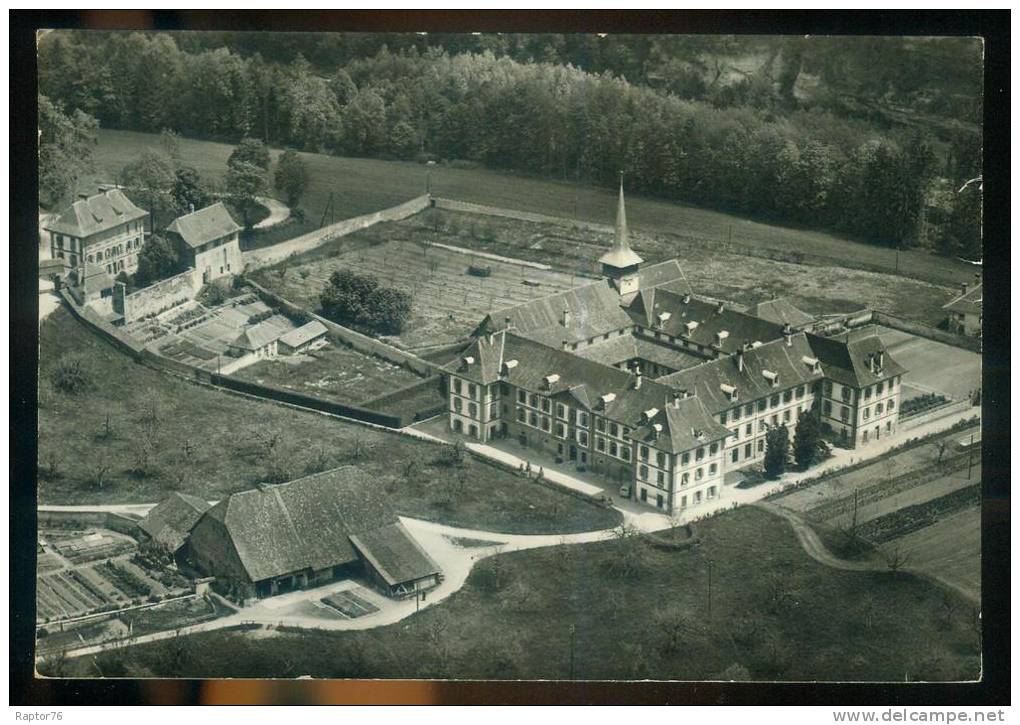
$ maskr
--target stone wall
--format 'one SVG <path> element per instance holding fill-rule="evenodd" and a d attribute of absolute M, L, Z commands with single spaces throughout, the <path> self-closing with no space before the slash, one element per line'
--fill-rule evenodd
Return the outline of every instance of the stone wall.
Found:
<path fill-rule="evenodd" d="M 416 214 L 429 206 L 430 198 L 427 194 L 393 207 L 338 222 L 315 231 L 272 246 L 248 251 L 243 254 L 245 270 L 249 271 L 276 264 L 298 254 L 311 250 L 328 242 L 381 222 L 398 221 Z"/>
<path fill-rule="evenodd" d="M 200 278 L 195 269 L 192 268 L 184 272 L 156 283 L 150 286 L 130 294 L 125 294 L 125 286 L 121 283 L 115 283 L 113 309 L 124 316 L 125 324 L 142 318 L 156 314 L 193 299 L 201 287 Z"/>

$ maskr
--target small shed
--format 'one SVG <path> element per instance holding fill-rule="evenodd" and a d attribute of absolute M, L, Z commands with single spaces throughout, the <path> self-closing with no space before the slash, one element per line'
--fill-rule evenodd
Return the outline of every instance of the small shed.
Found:
<path fill-rule="evenodd" d="M 228 354 L 238 358 L 247 355 L 254 355 L 259 358 L 275 357 L 278 351 L 278 342 L 281 337 L 292 330 L 292 324 L 284 317 L 280 315 L 276 315 L 247 328 L 228 344 Z"/>
<path fill-rule="evenodd" d="M 325 340 L 327 328 L 320 320 L 313 320 L 293 330 L 280 337 L 279 342 L 279 351 L 284 354 L 296 354 L 305 352 L 314 347 L 320 346 Z"/>
<path fill-rule="evenodd" d="M 176 554 L 185 543 L 189 534 L 204 513 L 211 507 L 209 503 L 199 497 L 182 493 L 175 493 L 154 507 L 138 525 L 144 536 L 165 549 L 172 555 Z"/>
<path fill-rule="evenodd" d="M 401 598 L 414 595 L 417 591 L 426 590 L 439 585 L 440 567 L 399 522 L 349 536 L 350 540 L 368 565 L 367 570 L 373 580 L 388 597 Z"/>

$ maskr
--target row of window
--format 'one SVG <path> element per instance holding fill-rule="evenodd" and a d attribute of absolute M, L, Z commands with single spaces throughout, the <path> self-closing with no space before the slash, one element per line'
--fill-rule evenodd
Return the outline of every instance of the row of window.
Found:
<path fill-rule="evenodd" d="M 476 394 L 478 386 L 470 382 L 464 385 L 462 380 L 454 377 L 452 383 L 453 391 L 459 395 L 466 395 L 466 397 L 475 398 L 479 397 Z"/>
<path fill-rule="evenodd" d="M 641 464 L 638 470 L 638 476 L 640 480 L 651 481 L 649 477 L 650 470 L 647 465 Z M 655 472 L 655 483 L 660 487 L 665 487 L 666 483 L 666 473 L 660 470 Z M 705 467 L 699 467 L 693 471 L 695 481 L 700 481 L 704 479 L 706 471 Z M 685 486 L 689 485 L 691 480 L 691 472 L 682 472 L 680 479 L 680 485 Z M 718 472 L 718 464 L 714 462 L 709 465 L 707 470 L 708 476 L 715 476 Z"/>
<path fill-rule="evenodd" d="M 717 487 L 713 485 L 708 487 L 704 492 L 704 496 L 705 500 L 711 500 L 715 498 L 717 494 Z M 692 497 L 694 506 L 703 502 L 703 492 L 700 490 L 694 492 Z M 666 503 L 662 494 L 656 494 L 656 507 L 662 509 Z M 642 502 L 648 503 L 648 490 L 643 488 L 639 492 L 639 497 Z M 682 495 L 680 501 L 680 509 L 688 507 L 688 495 Z"/>
<path fill-rule="evenodd" d="M 754 414 L 756 408 L 759 413 L 771 408 L 779 407 L 780 403 L 787 404 L 795 399 L 802 399 L 806 392 L 806 386 L 802 385 L 797 388 L 773 395 L 769 398 L 763 398 L 753 403 L 749 403 L 743 406 L 743 414 L 745 418 Z M 730 420 L 735 422 L 741 419 L 741 405 L 720 414 L 720 421 L 724 426 Z"/>

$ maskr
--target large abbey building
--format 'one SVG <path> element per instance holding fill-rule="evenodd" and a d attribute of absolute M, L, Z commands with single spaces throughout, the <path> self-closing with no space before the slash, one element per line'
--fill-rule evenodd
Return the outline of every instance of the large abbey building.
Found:
<path fill-rule="evenodd" d="M 903 369 L 891 358 L 872 327 L 826 338 L 804 331 L 809 327 L 772 314 L 772 304 L 758 317 L 694 295 L 676 259 L 649 266 L 630 246 L 622 184 L 613 247 L 600 258 L 603 278 L 593 283 L 487 315 L 459 359 L 447 365 L 450 430 L 483 441 L 506 437 L 627 485 L 635 499 L 673 513 L 721 496 L 724 472 L 763 461 L 766 431 L 782 424 L 793 430 L 800 415 L 818 416 L 823 429 L 844 446 L 858 447 L 896 432 Z"/>

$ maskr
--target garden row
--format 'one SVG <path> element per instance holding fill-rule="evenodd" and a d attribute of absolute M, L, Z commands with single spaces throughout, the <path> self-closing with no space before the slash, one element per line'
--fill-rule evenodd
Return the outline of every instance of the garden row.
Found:
<path fill-rule="evenodd" d="M 80 616 L 91 613 L 112 611 L 139 604 L 158 601 L 169 596 L 179 594 L 187 588 L 187 582 L 182 577 L 167 573 L 163 576 L 150 574 L 132 562 L 123 560 L 117 561 L 109 560 L 101 564 L 62 571 L 37 578 L 37 621 L 44 622 Z"/>
<path fill-rule="evenodd" d="M 975 484 L 923 503 L 907 507 L 863 524 L 858 531 L 858 536 L 875 544 L 881 544 L 896 539 L 933 524 L 941 519 L 970 507 L 981 505 L 981 488 L 979 483 Z"/>

